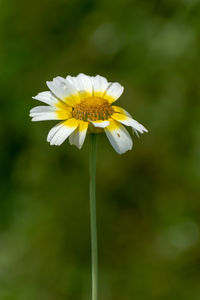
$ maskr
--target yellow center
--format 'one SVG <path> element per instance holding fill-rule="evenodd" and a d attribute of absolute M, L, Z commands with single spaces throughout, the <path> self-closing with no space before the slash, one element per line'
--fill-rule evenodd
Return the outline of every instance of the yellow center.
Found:
<path fill-rule="evenodd" d="M 107 120 L 114 112 L 114 111 L 110 103 L 106 100 L 100 97 L 90 97 L 85 99 L 79 104 L 75 105 L 73 109 L 72 114 L 75 119 L 77 119 L 85 121 L 90 120 L 94 121 L 101 120 Z"/>

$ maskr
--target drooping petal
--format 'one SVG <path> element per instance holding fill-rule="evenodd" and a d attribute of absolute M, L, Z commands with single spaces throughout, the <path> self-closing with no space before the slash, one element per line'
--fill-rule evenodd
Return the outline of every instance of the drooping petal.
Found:
<path fill-rule="evenodd" d="M 123 86 L 116 82 L 114 83 L 110 83 L 103 96 L 103 97 L 109 101 L 109 103 L 113 103 L 114 102 L 120 97 L 123 92 L 124 88 Z"/>
<path fill-rule="evenodd" d="M 47 140 L 52 145 L 60 145 L 68 138 L 71 133 L 75 131 L 79 124 L 79 121 L 73 118 L 71 118 L 66 121 L 62 122 L 58 124 L 50 130 L 48 135 Z"/>
<path fill-rule="evenodd" d="M 107 127 L 110 123 L 110 121 L 106 120 L 91 121 L 91 120 L 89 121 L 96 127 L 103 128 Z"/>
<path fill-rule="evenodd" d="M 112 116 L 113 119 L 127 126 L 130 126 L 131 127 L 136 131 L 140 132 L 142 134 L 144 132 L 148 132 L 146 128 L 141 124 L 135 120 L 130 117 L 129 117 L 125 115 L 123 115 L 119 113 L 114 113 Z"/>
<path fill-rule="evenodd" d="M 68 105 L 73 106 L 79 103 L 80 103 L 80 99 L 76 89 L 75 86 L 70 83 L 69 80 L 67 80 L 59 76 L 55 78 L 54 77 L 53 81 L 47 81 L 47 85 L 54 95 L 60 99 L 68 104 Z"/>
<path fill-rule="evenodd" d="M 98 75 L 94 77 L 91 77 L 91 79 L 93 86 L 93 96 L 97 97 L 101 97 L 105 92 L 109 85 L 109 83 L 106 78 L 99 75 Z"/>
<path fill-rule="evenodd" d="M 111 144 L 115 150 L 118 154 L 122 154 L 126 152 L 127 151 L 132 149 L 133 143 L 130 135 L 124 126 L 112 119 L 109 119 L 110 123 L 110 125 L 104 129 L 107 136 Z"/>
<path fill-rule="evenodd" d="M 32 98 L 40 101 L 50 105 L 53 106 L 60 101 L 49 91 L 45 91 L 45 92 L 38 93 L 35 97 L 32 97 Z"/>
<path fill-rule="evenodd" d="M 30 117 L 32 117 L 32 121 L 36 121 L 53 120 L 58 120 L 59 118 L 56 112 L 56 111 L 55 107 L 49 106 L 37 106 L 30 110 Z"/>
<path fill-rule="evenodd" d="M 77 146 L 80 150 L 84 142 L 86 135 L 88 127 L 88 122 L 80 121 L 79 120 L 79 125 L 74 132 L 70 135 L 69 140 L 70 144 L 73 145 Z"/>
<path fill-rule="evenodd" d="M 112 105 L 112 107 L 114 110 L 114 112 L 117 112 L 132 118 L 132 116 L 124 109 L 118 106 Z"/>

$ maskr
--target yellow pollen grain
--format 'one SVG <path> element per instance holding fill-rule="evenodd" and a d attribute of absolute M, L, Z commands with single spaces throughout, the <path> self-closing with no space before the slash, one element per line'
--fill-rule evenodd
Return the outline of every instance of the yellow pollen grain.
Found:
<path fill-rule="evenodd" d="M 75 105 L 72 111 L 72 116 L 76 119 L 82 120 L 85 121 L 90 120 L 94 121 L 101 120 L 107 120 L 114 112 L 114 111 L 111 105 L 107 100 L 100 97 L 90 97 L 85 99 L 79 104 Z"/>

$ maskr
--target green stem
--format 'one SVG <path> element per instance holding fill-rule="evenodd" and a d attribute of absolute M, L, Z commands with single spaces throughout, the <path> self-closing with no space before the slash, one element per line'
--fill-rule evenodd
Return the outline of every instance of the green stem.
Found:
<path fill-rule="evenodd" d="M 97 238 L 96 217 L 96 164 L 97 142 L 97 134 L 90 133 L 90 138 L 90 209 L 91 231 L 91 240 L 92 262 L 92 300 L 97 300 L 98 298 L 98 264 L 97 243 Z"/>

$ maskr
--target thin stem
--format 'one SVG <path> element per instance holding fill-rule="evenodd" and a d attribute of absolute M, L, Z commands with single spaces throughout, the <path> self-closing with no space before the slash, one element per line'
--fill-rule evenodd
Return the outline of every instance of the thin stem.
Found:
<path fill-rule="evenodd" d="M 90 138 L 90 209 L 91 231 L 91 240 L 92 262 L 92 300 L 97 300 L 98 298 L 98 263 L 97 242 L 97 236 L 96 215 L 96 164 L 97 142 L 97 134 L 90 133 Z"/>

